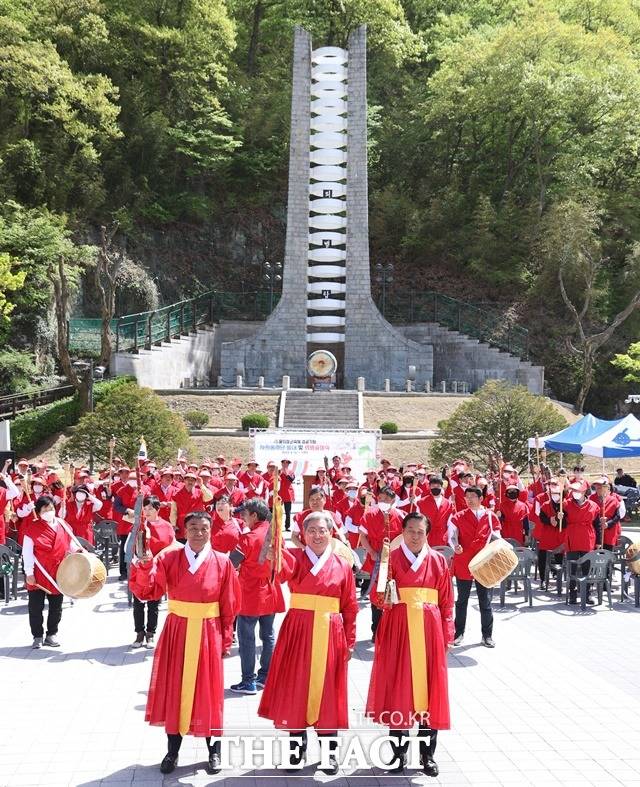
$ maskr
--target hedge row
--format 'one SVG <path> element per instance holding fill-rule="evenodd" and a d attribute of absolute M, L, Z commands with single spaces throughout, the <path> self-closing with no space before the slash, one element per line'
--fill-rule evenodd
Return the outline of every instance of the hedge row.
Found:
<path fill-rule="evenodd" d="M 18 416 L 11 423 L 11 445 L 16 454 L 23 455 L 33 450 L 50 437 L 76 424 L 80 417 L 80 407 L 78 394 L 44 406 Z M 120 377 L 113 380 L 94 383 L 94 406 L 98 404 L 107 392 L 131 379 L 127 377 Z"/>

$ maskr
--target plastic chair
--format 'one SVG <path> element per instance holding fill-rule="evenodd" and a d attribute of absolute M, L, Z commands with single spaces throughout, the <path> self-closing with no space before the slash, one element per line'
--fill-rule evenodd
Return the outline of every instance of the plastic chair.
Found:
<path fill-rule="evenodd" d="M 109 566 L 113 563 L 117 563 L 119 559 L 119 543 L 116 531 L 116 521 L 104 519 L 94 524 L 93 529 L 97 550 L 108 572 Z"/>
<path fill-rule="evenodd" d="M 21 555 L 22 549 L 18 542 L 11 538 L 7 537 L 5 539 L 5 546 L 6 546 L 18 555 Z"/>
<path fill-rule="evenodd" d="M 528 601 L 528 606 L 532 606 L 533 597 L 531 583 L 531 570 L 535 559 L 535 555 L 529 548 L 525 547 L 517 546 L 514 550 L 518 559 L 518 564 L 510 575 L 503 580 L 500 584 L 500 604 L 504 607 L 507 587 L 513 581 L 515 585 L 515 592 L 518 592 L 517 585 L 518 580 L 522 581 L 524 589 L 524 601 Z"/>
<path fill-rule="evenodd" d="M 634 583 L 634 588 L 635 606 L 636 608 L 640 607 L 640 575 L 635 574 L 632 576 Z"/>
<path fill-rule="evenodd" d="M 575 580 L 580 591 L 581 609 L 586 610 L 587 593 L 589 584 L 596 584 L 598 603 L 602 603 L 604 589 L 606 587 L 610 609 L 612 609 L 611 578 L 613 566 L 613 553 L 607 550 L 594 550 L 586 554 L 577 560 L 568 561 L 568 570 L 566 594 L 566 603 L 569 603 L 569 591 L 571 580 Z"/>
<path fill-rule="evenodd" d="M 76 538 L 80 545 L 90 553 L 96 553 L 96 547 L 88 541 L 82 537 L 76 536 Z"/>
<path fill-rule="evenodd" d="M 17 583 L 20 559 L 19 555 L 5 545 L 0 545 L 0 576 L 3 582 L 4 598 L 5 604 L 9 604 L 10 595 L 13 595 L 14 600 L 17 600 Z"/>
<path fill-rule="evenodd" d="M 626 553 L 627 547 L 633 543 L 632 539 L 626 536 L 620 536 L 617 543 L 612 550 L 613 558 L 612 580 L 614 571 L 620 571 L 620 579 L 621 587 L 620 591 L 621 601 L 624 601 L 627 594 L 627 590 L 625 580 L 625 574 L 627 567 Z"/>
<path fill-rule="evenodd" d="M 450 546 L 444 545 L 430 547 L 435 551 L 444 556 L 447 562 L 448 568 L 451 568 L 452 560 L 453 560 L 454 550 Z"/>

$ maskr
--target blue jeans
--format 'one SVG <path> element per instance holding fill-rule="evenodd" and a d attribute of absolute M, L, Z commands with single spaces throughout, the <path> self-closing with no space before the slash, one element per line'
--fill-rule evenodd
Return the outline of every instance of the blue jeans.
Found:
<path fill-rule="evenodd" d="M 261 616 L 248 616 L 238 615 L 237 620 L 237 628 L 242 677 L 242 682 L 251 682 L 257 680 L 265 683 L 273 650 L 275 638 L 273 627 L 275 614 Z M 256 662 L 256 650 L 255 631 L 256 623 L 259 623 L 259 635 L 262 645 L 260 660 L 260 667 L 256 676 L 255 670 Z"/>

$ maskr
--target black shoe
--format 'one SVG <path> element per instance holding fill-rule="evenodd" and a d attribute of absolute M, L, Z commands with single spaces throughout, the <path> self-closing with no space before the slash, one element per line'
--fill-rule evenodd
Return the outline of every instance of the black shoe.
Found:
<path fill-rule="evenodd" d="M 404 752 L 400 754 L 396 754 L 393 761 L 390 764 L 388 770 L 389 773 L 402 773 L 405 769 L 407 762 L 406 755 Z"/>
<path fill-rule="evenodd" d="M 490 636 L 488 637 L 483 637 L 482 642 L 483 645 L 488 648 L 495 648 L 495 644 L 492 638 Z"/>
<path fill-rule="evenodd" d="M 593 598 L 594 597 L 588 596 L 586 600 L 586 604 L 592 606 L 597 604 L 596 600 Z"/>
<path fill-rule="evenodd" d="M 432 777 L 437 777 L 439 774 L 439 769 L 437 765 L 433 759 L 429 755 L 425 758 L 421 758 L 421 764 L 425 775 Z"/>
<path fill-rule="evenodd" d="M 569 605 L 577 605 L 578 603 L 578 601 L 577 596 L 570 596 L 568 601 Z"/>
<path fill-rule="evenodd" d="M 541 583 L 539 587 L 539 590 L 545 592 L 548 590 L 547 585 L 546 583 Z"/>
<path fill-rule="evenodd" d="M 162 761 L 160 767 L 160 772 L 163 774 L 168 774 L 172 773 L 175 769 L 177 765 L 178 761 L 178 755 L 174 756 L 170 754 L 167 754 Z"/>
<path fill-rule="evenodd" d="M 210 751 L 208 759 L 208 774 L 216 774 L 220 772 L 221 768 L 221 761 L 220 754 L 216 751 Z"/>
<path fill-rule="evenodd" d="M 461 644 L 463 640 L 463 634 L 459 634 L 461 635 L 456 635 L 453 641 L 453 646 L 457 646 Z"/>
<path fill-rule="evenodd" d="M 337 775 L 339 768 L 337 759 L 335 755 L 331 754 L 329 757 L 329 763 L 328 767 L 318 769 L 327 775 Z"/>
<path fill-rule="evenodd" d="M 286 769 L 288 773 L 298 773 L 300 768 L 294 767 L 304 763 L 307 746 L 306 732 L 303 737 L 294 736 L 295 747 L 291 747 L 290 763 L 291 767 Z"/>

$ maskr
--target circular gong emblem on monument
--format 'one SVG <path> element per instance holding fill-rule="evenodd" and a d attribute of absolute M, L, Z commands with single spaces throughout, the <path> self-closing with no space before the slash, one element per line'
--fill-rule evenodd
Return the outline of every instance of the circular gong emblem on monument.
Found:
<path fill-rule="evenodd" d="M 308 358 L 307 365 L 308 374 L 313 378 L 313 390 L 331 390 L 331 380 L 337 369 L 337 361 L 335 356 L 330 352 L 326 350 L 318 350 L 311 353 Z"/>

